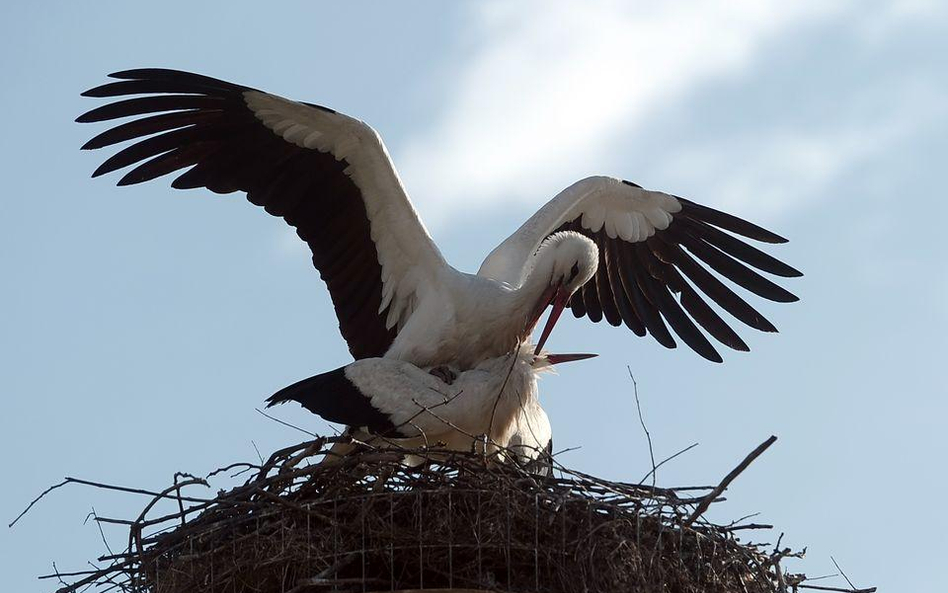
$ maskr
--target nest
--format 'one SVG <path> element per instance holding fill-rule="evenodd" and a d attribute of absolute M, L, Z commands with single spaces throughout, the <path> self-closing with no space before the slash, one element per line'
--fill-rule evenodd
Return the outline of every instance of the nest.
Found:
<path fill-rule="evenodd" d="M 751 593 L 795 590 L 804 577 L 783 572 L 779 562 L 792 553 L 740 542 L 736 534 L 764 525 L 713 525 L 699 516 L 724 488 L 669 488 L 611 482 L 562 468 L 560 477 L 540 477 L 510 463 L 496 463 L 477 453 L 412 451 L 427 460 L 417 467 L 405 466 L 403 450 L 369 448 L 330 463 L 321 463 L 331 439 L 320 438 L 278 451 L 262 464 L 236 464 L 211 473 L 206 479 L 177 474 L 174 485 L 156 494 L 137 520 L 124 522 L 130 530 L 127 550 L 99 558 L 110 565 L 87 573 L 57 574 L 65 593 L 93 586 L 126 591 L 158 593 L 372 591 L 439 589 L 574 592 L 587 591 L 738 592 Z M 239 471 L 249 476 L 243 484 L 209 499 L 202 496 L 210 478 Z M 176 500 L 177 512 L 152 517 L 157 501 Z"/>

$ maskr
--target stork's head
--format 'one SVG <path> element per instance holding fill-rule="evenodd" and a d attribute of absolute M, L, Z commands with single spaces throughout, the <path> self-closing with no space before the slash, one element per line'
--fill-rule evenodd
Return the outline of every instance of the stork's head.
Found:
<path fill-rule="evenodd" d="M 598 248 L 594 242 L 584 235 L 573 231 L 564 231 L 550 236 L 541 246 L 538 252 L 538 257 L 551 257 L 553 264 L 550 285 L 558 287 L 567 294 L 567 298 L 594 276 L 598 266 L 599 256 Z"/>
<path fill-rule="evenodd" d="M 564 231 L 553 235 L 543 242 L 537 252 L 536 257 L 537 263 L 532 273 L 548 279 L 538 302 L 529 327 L 533 327 L 547 306 L 552 305 L 553 308 L 539 339 L 535 352 L 539 353 L 571 296 L 594 276 L 598 266 L 599 254 L 596 244 L 586 236 L 572 231 Z"/>

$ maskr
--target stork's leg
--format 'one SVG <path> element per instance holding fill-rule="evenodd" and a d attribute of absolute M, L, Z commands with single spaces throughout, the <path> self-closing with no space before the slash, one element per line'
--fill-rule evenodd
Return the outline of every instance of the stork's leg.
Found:
<path fill-rule="evenodd" d="M 457 377 L 457 374 L 448 367 L 443 365 L 432 368 L 429 373 L 440 379 L 446 384 L 451 385 Z"/>

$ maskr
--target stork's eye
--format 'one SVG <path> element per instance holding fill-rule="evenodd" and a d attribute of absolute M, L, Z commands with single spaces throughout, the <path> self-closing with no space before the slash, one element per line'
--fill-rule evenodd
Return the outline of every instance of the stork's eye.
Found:
<path fill-rule="evenodd" d="M 578 262 L 571 267 L 570 274 L 567 280 L 567 282 L 571 282 L 573 280 L 578 276 L 579 272 Z"/>

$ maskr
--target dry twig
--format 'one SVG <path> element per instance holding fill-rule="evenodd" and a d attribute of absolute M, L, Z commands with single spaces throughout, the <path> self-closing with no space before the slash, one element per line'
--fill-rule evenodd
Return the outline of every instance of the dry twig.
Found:
<path fill-rule="evenodd" d="M 729 484 L 753 462 L 758 457 L 777 440 L 777 437 L 772 435 L 748 455 L 738 466 L 734 468 L 706 498 L 698 507 L 686 521 L 684 525 L 689 526 L 703 514 L 714 500 L 727 488 Z"/>

